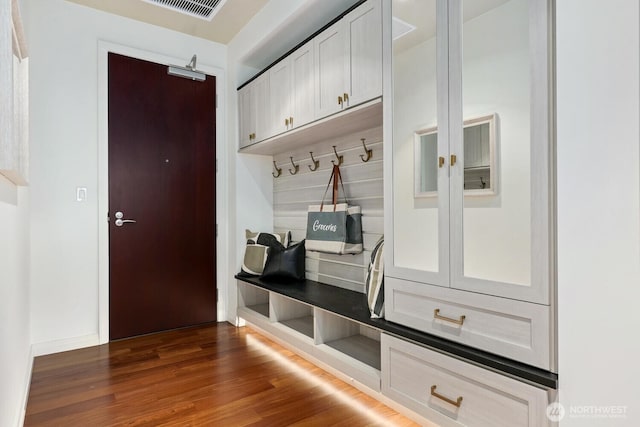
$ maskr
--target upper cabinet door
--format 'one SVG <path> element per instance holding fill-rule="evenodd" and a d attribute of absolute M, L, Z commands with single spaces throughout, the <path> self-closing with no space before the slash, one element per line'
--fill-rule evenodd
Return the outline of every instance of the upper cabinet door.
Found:
<path fill-rule="evenodd" d="M 315 119 L 315 78 L 314 55 L 314 42 L 310 41 L 297 50 L 290 56 L 292 85 L 291 108 L 291 127 L 295 128 L 311 122 Z"/>
<path fill-rule="evenodd" d="M 370 0 L 346 15 L 343 19 L 346 33 L 345 38 L 345 85 L 343 99 L 346 107 L 356 105 L 382 95 L 382 28 L 381 5 L 380 0 Z"/>
<path fill-rule="evenodd" d="M 239 114 L 238 118 L 239 124 L 239 143 L 241 149 L 255 142 L 254 136 L 256 113 L 256 108 L 253 96 L 253 84 L 248 84 L 238 91 L 238 106 Z"/>
<path fill-rule="evenodd" d="M 270 101 L 271 106 L 268 110 L 271 114 L 270 124 L 272 125 L 271 134 L 276 135 L 291 129 L 290 121 L 292 117 L 291 100 L 292 96 L 291 75 L 291 62 L 289 58 L 286 58 L 279 63 L 273 66 L 269 71 Z"/>
<path fill-rule="evenodd" d="M 274 130 L 272 119 L 270 99 L 270 74 L 266 72 L 261 75 L 252 83 L 253 87 L 253 91 L 255 114 L 255 135 L 254 142 L 256 142 L 272 137 Z"/>
<path fill-rule="evenodd" d="M 345 35 L 343 21 L 338 21 L 314 38 L 315 61 L 316 73 L 316 114 L 317 118 L 324 117 L 339 111 L 343 108 L 344 103 L 343 96 L 345 89 L 344 62 L 345 64 Z"/>
<path fill-rule="evenodd" d="M 478 7 L 478 0 L 462 0 L 449 3 L 450 37 L 450 151 L 457 156 L 457 163 L 451 167 L 452 259 L 451 287 L 481 293 L 545 304 L 549 303 L 554 240 L 553 229 L 553 175 L 550 124 L 551 69 L 549 65 L 549 29 L 547 25 L 549 13 L 547 0 L 509 0 L 487 10 Z M 463 129 L 465 121 L 488 114 L 496 114 L 495 174 L 499 178 L 495 193 L 487 196 L 472 196 L 463 191 L 471 173 L 478 174 L 486 184 L 492 175 L 490 170 L 470 167 L 477 159 L 465 160 L 465 155 L 471 154 L 470 145 L 480 145 L 481 138 Z"/>

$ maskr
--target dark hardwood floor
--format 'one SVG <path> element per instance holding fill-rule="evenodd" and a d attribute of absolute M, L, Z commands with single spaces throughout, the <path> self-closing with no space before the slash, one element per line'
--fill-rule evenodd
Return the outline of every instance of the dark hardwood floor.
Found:
<path fill-rule="evenodd" d="M 379 402 L 248 328 L 236 328 L 226 322 L 161 333 L 114 342 L 105 345 L 39 357 L 35 359 L 25 422 L 25 426 L 264 426 L 365 426 L 384 425 L 411 426 L 415 424 Z"/>

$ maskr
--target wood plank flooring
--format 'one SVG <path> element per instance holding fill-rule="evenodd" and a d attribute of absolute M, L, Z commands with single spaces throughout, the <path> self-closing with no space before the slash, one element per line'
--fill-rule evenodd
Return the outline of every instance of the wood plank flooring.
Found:
<path fill-rule="evenodd" d="M 220 323 L 138 337 L 89 348 L 39 357 L 35 359 L 25 422 L 25 426 L 364 426 L 415 426 L 413 422 L 342 381 L 248 328 L 238 328 L 226 323 Z"/>

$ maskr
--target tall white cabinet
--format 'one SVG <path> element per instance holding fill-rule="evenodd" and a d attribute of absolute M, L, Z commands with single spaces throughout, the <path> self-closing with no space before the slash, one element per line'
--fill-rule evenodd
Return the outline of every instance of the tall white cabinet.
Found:
<path fill-rule="evenodd" d="M 425 3 L 420 11 L 419 31 L 432 31 L 421 39 L 409 40 L 411 33 L 393 42 L 393 100 L 387 104 L 386 140 L 394 140 L 386 146 L 385 159 L 390 159 L 385 176 L 386 256 L 385 310 L 389 320 L 547 370 L 555 370 L 553 293 L 555 280 L 554 179 L 553 148 L 551 2 L 547 0 L 512 0 L 485 7 L 472 0 L 437 0 L 430 9 Z M 464 139 L 463 122 L 488 114 L 496 115 L 495 170 L 499 184 L 493 193 L 477 196 L 464 191 L 465 154 L 470 152 L 470 141 Z M 420 162 L 413 161 L 415 134 L 437 125 L 437 155 Z M 419 199 L 413 194 L 414 180 L 423 170 L 436 170 L 438 187 L 432 197 Z M 416 24 L 416 17 L 407 13 L 406 4 L 394 0 L 394 16 L 405 14 L 409 22 Z"/>

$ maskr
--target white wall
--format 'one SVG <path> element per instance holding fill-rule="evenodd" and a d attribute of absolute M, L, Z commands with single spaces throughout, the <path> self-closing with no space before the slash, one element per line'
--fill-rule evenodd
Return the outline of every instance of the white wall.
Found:
<path fill-rule="evenodd" d="M 272 166 L 272 157 L 243 154 L 238 154 L 238 125 L 237 88 L 260 70 L 244 65 L 247 55 L 269 34 L 283 24 L 307 0 L 271 0 L 236 36 L 228 45 L 228 118 L 227 125 L 229 137 L 227 150 L 228 156 L 226 163 L 229 168 L 229 234 L 228 263 L 229 277 L 227 319 L 235 323 L 237 300 L 235 281 L 232 276 L 240 270 L 245 245 L 244 230 L 248 228 L 254 231 L 271 231 L 273 227 L 273 181 L 271 176 Z"/>
<path fill-rule="evenodd" d="M 638 386 L 640 379 L 640 340 L 637 332 L 640 328 L 640 257 L 639 40 L 639 8 L 637 0 L 616 0 L 604 3 L 598 0 L 563 0 L 557 2 L 557 149 L 558 171 L 558 293 L 560 401 L 567 412 L 560 426 L 640 426 L 640 412 Z M 580 411 L 585 404 L 605 409 L 611 405 L 627 407 L 626 418 L 608 419 L 594 417 L 578 418 L 569 410 Z"/>
<path fill-rule="evenodd" d="M 0 174 L 0 344 L 0 426 L 17 426 L 22 418 L 26 395 L 28 390 L 32 359 L 30 355 L 29 296 L 29 188 L 15 186 Z"/>
<path fill-rule="evenodd" d="M 188 61 L 192 54 L 198 54 L 198 63 L 226 69 L 226 46 L 87 8 L 61 0 L 32 0 L 23 13 L 27 25 L 27 38 L 30 46 L 31 120 L 31 253 L 32 305 L 31 334 L 39 352 L 98 343 L 98 220 L 104 220 L 106 212 L 98 212 L 98 104 L 105 101 L 98 98 L 98 41 L 102 40 Z M 82 204 L 75 201 L 76 186 L 88 187 L 88 200 Z"/>

